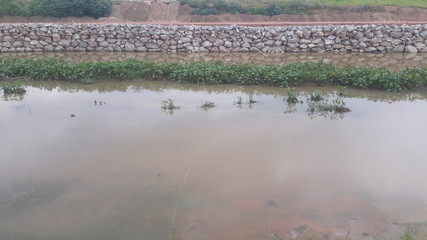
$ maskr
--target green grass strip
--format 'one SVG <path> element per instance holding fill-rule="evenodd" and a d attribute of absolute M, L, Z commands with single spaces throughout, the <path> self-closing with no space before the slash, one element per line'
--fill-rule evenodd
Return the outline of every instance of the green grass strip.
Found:
<path fill-rule="evenodd" d="M 204 62 L 198 62 L 182 64 L 166 62 L 160 63 L 149 61 L 130 60 L 120 61 L 104 61 L 92 63 L 73 63 L 64 60 L 48 58 L 36 59 L 6 58 L 0 58 L 0 79 L 23 77 L 35 81 L 64 81 L 90 83 L 95 81 L 116 80 L 122 81 L 136 79 L 168 80 L 181 83 L 255 85 L 287 87 L 313 85 L 336 85 L 353 87 L 363 89 L 372 89 L 398 92 L 413 89 L 427 88 L 427 68 L 408 68 L 398 73 L 384 68 L 368 67 L 357 67 L 351 66 L 340 68 L 329 64 L 308 62 L 304 63 L 295 63 L 280 65 L 228 64 L 221 62 L 210 63 Z"/>

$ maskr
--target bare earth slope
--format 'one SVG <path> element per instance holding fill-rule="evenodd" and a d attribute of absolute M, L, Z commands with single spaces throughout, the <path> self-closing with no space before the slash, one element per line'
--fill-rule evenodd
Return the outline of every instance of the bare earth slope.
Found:
<path fill-rule="evenodd" d="M 191 9 L 186 6 L 180 6 L 179 3 L 166 4 L 160 3 L 149 4 L 142 2 L 127 2 L 119 5 L 114 5 L 113 10 L 110 17 L 106 18 L 95 19 L 87 17 L 79 18 L 67 17 L 69 18 L 35 17 L 28 18 L 22 17 L 6 17 L 0 18 L 0 23 L 17 23 L 40 22 L 60 22 L 69 23 L 73 22 L 86 23 L 118 23 L 131 22 L 161 24 L 187 24 L 208 25 L 212 24 L 223 25 L 231 24 L 250 25 L 277 25 L 300 24 L 325 24 L 334 23 L 338 24 L 361 23 L 427 23 L 427 9 L 419 8 L 387 6 L 383 12 L 357 12 L 353 7 L 347 6 L 347 11 L 339 10 L 317 10 L 311 15 L 289 15 L 265 16 L 259 15 L 237 14 L 233 15 L 229 14 L 203 16 L 190 14 Z"/>

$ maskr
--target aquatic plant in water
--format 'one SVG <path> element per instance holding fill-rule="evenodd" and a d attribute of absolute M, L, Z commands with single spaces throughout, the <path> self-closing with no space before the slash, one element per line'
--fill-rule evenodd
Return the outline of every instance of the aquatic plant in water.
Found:
<path fill-rule="evenodd" d="M 175 105 L 173 100 L 171 99 L 166 100 L 162 101 L 161 106 L 162 109 L 165 110 L 175 110 L 180 108 L 180 107 Z"/>
<path fill-rule="evenodd" d="M 239 108 L 241 109 L 242 108 L 243 100 L 242 102 L 242 97 L 238 96 L 237 99 L 237 101 L 234 101 L 234 105 L 235 105 Z"/>
<path fill-rule="evenodd" d="M 214 108 L 216 106 L 214 102 L 206 101 L 201 103 L 203 104 L 199 107 L 202 108 L 200 109 L 207 110 L 211 108 Z"/>
<path fill-rule="evenodd" d="M 307 100 L 312 101 L 320 101 L 324 99 L 324 94 L 321 92 L 317 90 L 313 90 L 315 91 L 311 91 L 309 94 L 309 99 Z"/>
<path fill-rule="evenodd" d="M 161 109 L 166 113 L 169 115 L 173 115 L 175 110 L 179 110 L 180 108 L 180 106 L 175 105 L 174 101 L 172 99 L 168 99 L 161 102 Z"/>

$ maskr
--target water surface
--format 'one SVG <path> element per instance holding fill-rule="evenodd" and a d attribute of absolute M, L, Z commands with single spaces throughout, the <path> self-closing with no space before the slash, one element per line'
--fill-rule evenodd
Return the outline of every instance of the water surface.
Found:
<path fill-rule="evenodd" d="M 346 106 L 353 110 L 343 115 L 313 116 L 306 112 L 306 98 L 291 111 L 284 100 L 286 91 L 280 88 L 256 87 L 181 85 L 165 82 L 109 82 L 90 85 L 39 82 L 28 84 L 26 95 L 21 98 L 2 97 L 0 103 L 0 239 L 46 240 L 167 239 L 201 240 L 206 239 L 272 239 L 276 236 L 286 239 L 345 239 L 347 234 L 353 239 L 398 239 L 408 225 L 417 228 L 416 239 L 424 239 L 427 216 L 427 198 L 425 173 L 427 150 L 425 146 L 427 114 L 427 91 L 393 94 L 374 91 L 347 90 Z M 162 112 L 160 102 L 170 98 L 181 108 L 172 112 Z M 216 107 L 206 111 L 197 107 L 206 100 L 215 102 Z M 327 93 L 335 92 L 334 88 L 318 88 Z M 251 105 L 247 103 L 250 94 L 257 102 Z M 234 103 L 241 96 L 244 103 L 240 106 Z"/>

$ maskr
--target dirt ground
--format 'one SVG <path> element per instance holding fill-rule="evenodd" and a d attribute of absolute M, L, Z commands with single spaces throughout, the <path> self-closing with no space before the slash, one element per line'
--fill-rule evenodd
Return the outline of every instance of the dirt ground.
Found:
<path fill-rule="evenodd" d="M 95 19 L 88 17 L 77 18 L 73 17 L 62 18 L 44 17 L 33 17 L 29 18 L 8 16 L 0 18 L 0 23 L 21 23 L 42 22 L 77 23 L 132 23 L 167 24 L 174 24 L 181 25 L 185 24 L 200 25 L 228 25 L 232 24 L 258 26 L 273 25 L 307 25 L 330 24 L 361 24 L 368 23 L 391 24 L 416 23 L 427 23 L 427 9 L 423 8 L 387 6 L 384 11 L 378 12 L 357 12 L 354 6 L 344 6 L 346 10 L 335 9 L 337 10 L 323 9 L 317 10 L 311 15 L 285 15 L 269 16 L 241 14 L 206 15 L 208 16 L 194 15 L 190 15 L 191 9 L 187 6 L 181 6 L 177 3 L 165 4 L 160 2 L 151 4 L 143 2 L 126 2 L 119 5 L 114 5 L 110 17 Z"/>

